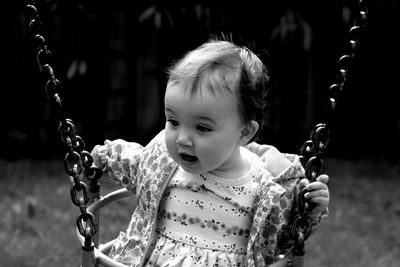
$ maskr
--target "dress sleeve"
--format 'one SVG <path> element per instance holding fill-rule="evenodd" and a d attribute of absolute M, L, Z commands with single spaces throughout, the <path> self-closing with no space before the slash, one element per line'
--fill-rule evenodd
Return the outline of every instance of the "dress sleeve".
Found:
<path fill-rule="evenodd" d="M 132 191 L 136 184 L 135 182 L 139 161 L 139 156 L 143 148 L 140 144 L 126 141 L 121 139 L 117 139 L 113 141 L 106 140 L 103 145 L 96 145 L 93 149 L 91 153 L 95 165 L 103 170 L 105 176 L 109 177 L 114 182 Z"/>

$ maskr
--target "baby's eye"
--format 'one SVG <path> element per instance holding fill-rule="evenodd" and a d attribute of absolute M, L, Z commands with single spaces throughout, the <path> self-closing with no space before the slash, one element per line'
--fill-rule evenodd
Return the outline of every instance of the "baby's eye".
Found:
<path fill-rule="evenodd" d="M 179 124 L 176 120 L 172 119 L 168 119 L 167 121 L 174 127 L 177 127 Z"/>
<path fill-rule="evenodd" d="M 213 130 L 209 127 L 202 125 L 198 125 L 196 128 L 197 131 L 204 133 L 212 131 Z"/>

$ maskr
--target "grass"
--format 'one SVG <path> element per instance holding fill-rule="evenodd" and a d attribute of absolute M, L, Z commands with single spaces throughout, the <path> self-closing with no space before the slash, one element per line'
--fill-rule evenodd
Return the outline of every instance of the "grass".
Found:
<path fill-rule="evenodd" d="M 71 183 L 68 176 L 64 173 L 62 160 L 50 161 L 40 161 L 22 160 L 14 162 L 0 162 L 0 193 L 1 197 L 0 208 L 1 219 L 0 226 L 0 247 L 0 266 L 36 267 L 45 266 L 79 266 L 81 259 L 80 245 L 76 236 L 75 223 L 79 210 L 71 201 L 69 192 Z M 124 230 L 129 220 L 132 209 L 128 199 L 114 204 L 117 208 L 112 207 L 104 210 L 101 222 L 105 230 L 101 231 L 102 241 L 107 241 L 116 237 L 120 230 Z M 102 190 L 103 194 L 119 188 L 104 179 Z"/>
<path fill-rule="evenodd" d="M 330 190 L 331 196 L 330 215 L 328 220 L 322 223 L 318 231 L 310 240 L 307 245 L 309 249 L 307 259 L 310 266 L 394 266 L 400 266 L 400 233 L 399 229 L 400 209 L 400 196 L 398 192 L 400 181 L 400 166 L 383 161 L 371 159 L 355 163 L 347 161 L 328 160 L 327 172 L 330 176 Z"/>
<path fill-rule="evenodd" d="M 331 201 L 329 218 L 322 222 L 319 228 L 307 242 L 306 266 L 363 266 L 367 267 L 384 266 L 388 267 L 400 266 L 400 233 L 399 229 L 400 209 L 400 196 L 398 192 L 400 181 L 400 166 L 381 160 L 367 160 L 357 161 L 334 159 L 328 159 L 326 172 L 330 175 L 330 185 Z M 80 210 L 71 203 L 69 192 L 70 182 L 68 177 L 64 172 L 61 158 L 60 160 L 38 160 L 0 161 L 0 193 L 1 197 L 0 208 L 0 266 L 36 267 L 47 266 L 79 266 L 81 259 L 80 245 L 75 234 L 75 219 Z M 101 241 L 107 241 L 115 237 L 120 230 L 125 230 L 132 211 L 131 198 L 111 205 L 102 210 L 101 227 Z M 103 194 L 118 188 L 106 180 L 102 180 Z"/>

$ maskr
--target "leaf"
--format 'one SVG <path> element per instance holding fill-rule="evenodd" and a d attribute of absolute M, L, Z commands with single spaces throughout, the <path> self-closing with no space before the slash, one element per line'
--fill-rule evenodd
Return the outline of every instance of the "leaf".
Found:
<path fill-rule="evenodd" d="M 149 7 L 145 10 L 139 15 L 138 20 L 139 23 L 143 23 L 144 21 L 148 19 L 153 15 L 154 15 L 156 11 L 156 7 L 157 6 L 153 5 Z"/>
<path fill-rule="evenodd" d="M 162 17 L 160 12 L 156 12 L 154 17 L 154 21 L 156 29 L 160 29 L 161 28 L 162 20 L 161 22 Z"/>

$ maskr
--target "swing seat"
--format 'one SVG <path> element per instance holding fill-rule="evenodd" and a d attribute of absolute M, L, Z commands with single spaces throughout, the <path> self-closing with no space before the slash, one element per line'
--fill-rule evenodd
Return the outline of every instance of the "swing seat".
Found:
<path fill-rule="evenodd" d="M 113 245 L 117 239 L 115 239 L 103 244 L 99 244 L 98 248 L 95 247 L 93 251 L 89 252 L 82 252 L 82 267 L 96 266 L 94 264 L 100 264 L 101 266 L 112 267 L 130 267 L 114 260 L 107 256 Z M 124 188 L 112 192 L 97 200 L 92 203 L 87 207 L 87 211 L 94 214 L 101 209 L 106 206 L 117 201 L 131 197 L 134 197 L 135 195 Z M 81 244 L 84 244 L 84 238 L 79 232 L 77 227 L 77 237 Z"/>

